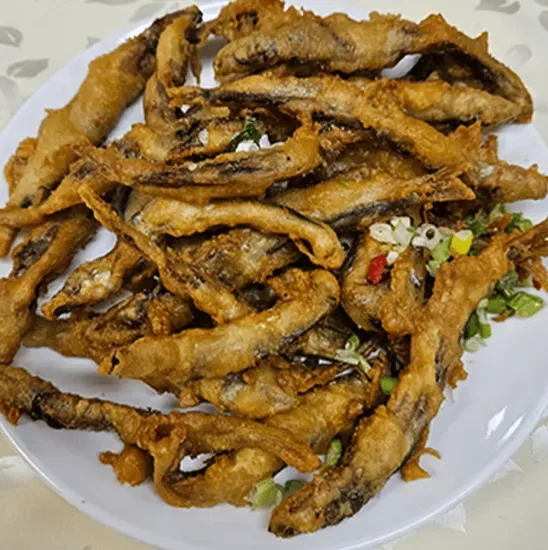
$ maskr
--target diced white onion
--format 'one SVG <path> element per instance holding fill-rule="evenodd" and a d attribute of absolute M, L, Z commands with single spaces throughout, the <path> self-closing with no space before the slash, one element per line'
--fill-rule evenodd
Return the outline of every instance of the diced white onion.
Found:
<path fill-rule="evenodd" d="M 481 164 L 481 168 L 479 171 L 479 177 L 483 179 L 489 177 L 494 171 L 494 166 L 489 164 L 483 163 Z"/>
<path fill-rule="evenodd" d="M 424 224 L 418 228 L 417 233 L 412 242 L 412 245 L 416 247 L 426 248 L 432 250 L 437 246 L 438 246 L 443 239 L 443 237 L 439 229 L 435 226 L 431 224 Z"/>
<path fill-rule="evenodd" d="M 399 224 L 403 224 L 404 227 L 409 228 L 411 227 L 411 220 L 409 217 L 406 216 L 402 217 L 395 217 L 391 218 L 390 223 L 395 229 Z"/>
<path fill-rule="evenodd" d="M 400 253 L 394 250 L 391 250 L 387 255 L 387 261 L 388 265 L 390 265 L 394 264 L 398 257 L 399 257 Z"/>
<path fill-rule="evenodd" d="M 370 234 L 372 238 L 382 243 L 397 244 L 396 240 L 393 233 L 393 229 L 391 225 L 387 223 L 375 223 L 370 226 Z"/>
<path fill-rule="evenodd" d="M 183 114 L 187 114 L 185 113 L 190 109 L 191 105 L 186 105 L 184 104 L 180 106 L 180 109 Z"/>
<path fill-rule="evenodd" d="M 262 149 L 266 149 L 271 147 L 272 146 L 270 142 L 269 138 L 267 134 L 263 134 L 260 139 L 259 143 L 259 147 Z"/>
<path fill-rule="evenodd" d="M 208 130 L 205 128 L 198 133 L 198 139 L 200 142 L 204 147 L 208 145 L 209 143 L 209 134 Z"/>
<path fill-rule="evenodd" d="M 237 149 L 236 147 L 236 152 L 245 152 L 258 151 L 259 147 L 254 141 L 250 140 L 246 140 L 238 144 Z"/>
<path fill-rule="evenodd" d="M 188 166 L 188 170 L 191 172 L 195 171 L 198 167 L 199 166 L 195 163 L 190 163 Z"/>
<path fill-rule="evenodd" d="M 403 222 L 398 221 L 393 232 L 394 237 L 398 244 L 407 247 L 411 242 L 413 235 L 411 231 L 405 226 Z"/>

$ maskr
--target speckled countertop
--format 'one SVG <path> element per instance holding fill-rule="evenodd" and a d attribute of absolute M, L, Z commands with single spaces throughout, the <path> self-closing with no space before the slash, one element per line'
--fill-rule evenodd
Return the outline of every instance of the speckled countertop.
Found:
<path fill-rule="evenodd" d="M 189 2 L 147 0 L 0 0 L 0 129 L 29 96 L 60 67 L 76 54 L 122 26 L 181 6 Z M 481 549 L 485 548 L 541 550 L 547 548 L 548 526 L 545 513 L 548 507 L 548 425 L 546 418 L 508 464 L 480 491 L 430 526 L 385 547 L 398 550 Z M 142 550 L 149 548 L 94 522 L 64 502 L 34 476 L 5 440 L 0 437 L 0 548 L 8 550 Z M 546 53 L 548 49 L 548 0 L 423 0 L 412 2 L 408 0 L 388 0 L 382 3 L 382 10 L 397 12 L 416 20 L 431 12 L 441 12 L 452 23 L 473 35 L 489 29 L 491 48 L 496 56 L 518 71 L 532 92 L 535 102 L 535 125 L 548 142 L 548 79 L 546 75 Z M 380 1 L 351 0 L 378 8 Z"/>

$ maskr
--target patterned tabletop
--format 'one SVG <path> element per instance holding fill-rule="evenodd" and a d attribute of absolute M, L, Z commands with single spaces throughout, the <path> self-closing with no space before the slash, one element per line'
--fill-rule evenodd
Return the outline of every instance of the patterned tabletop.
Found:
<path fill-rule="evenodd" d="M 153 0 L 0 0 L 0 129 L 27 98 L 60 67 L 73 56 L 126 24 L 179 8 L 189 2 Z M 548 523 L 545 518 L 548 502 L 548 415 L 512 459 L 485 487 L 432 525 L 384 548 L 400 550 L 461 549 L 464 545 L 471 550 L 482 549 L 487 545 L 501 549 L 545 549 L 548 538 Z M 441 12 L 452 23 L 473 35 L 489 29 L 491 49 L 496 56 L 519 72 L 533 94 L 536 109 L 534 122 L 544 139 L 548 142 L 548 80 L 546 76 L 546 53 L 548 49 L 548 0 L 423 0 L 416 2 L 405 0 L 351 0 L 366 6 L 401 13 L 406 17 L 417 20 L 432 12 Z M 12 550 L 143 550 L 149 548 L 94 522 L 67 504 L 41 483 L 0 435 L 0 547 Z"/>

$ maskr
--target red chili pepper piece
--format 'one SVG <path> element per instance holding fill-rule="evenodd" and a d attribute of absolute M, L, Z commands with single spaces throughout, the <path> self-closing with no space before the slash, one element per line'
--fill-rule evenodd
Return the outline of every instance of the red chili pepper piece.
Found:
<path fill-rule="evenodd" d="M 383 277 L 385 269 L 387 265 L 387 259 L 384 255 L 380 255 L 374 258 L 373 258 L 370 264 L 367 275 L 367 279 L 370 283 L 375 284 L 380 283 Z"/>

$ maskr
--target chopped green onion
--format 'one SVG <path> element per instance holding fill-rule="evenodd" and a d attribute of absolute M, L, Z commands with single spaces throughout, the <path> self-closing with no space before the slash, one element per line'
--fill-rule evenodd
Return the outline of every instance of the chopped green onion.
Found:
<path fill-rule="evenodd" d="M 524 218 L 522 214 L 513 214 L 512 219 L 506 229 L 506 233 L 512 233 L 516 229 L 521 230 L 519 231 L 524 231 L 533 227 L 533 223 L 531 220 Z"/>
<path fill-rule="evenodd" d="M 340 181 L 340 184 L 346 187 L 349 187 L 349 182 L 347 181 Z"/>
<path fill-rule="evenodd" d="M 468 322 L 465 328 L 464 335 L 464 341 L 468 340 L 474 337 L 480 333 L 481 328 L 481 324 L 478 315 L 475 310 L 470 317 Z"/>
<path fill-rule="evenodd" d="M 336 350 L 335 359 L 340 362 L 349 364 L 361 368 L 365 374 L 368 374 L 371 369 L 370 365 L 363 355 L 362 355 L 357 351 L 359 347 L 360 343 L 358 336 L 354 334 L 346 341 L 344 349 Z"/>
<path fill-rule="evenodd" d="M 491 211 L 489 214 L 488 221 L 489 225 L 499 218 L 506 214 L 506 206 L 503 204 L 497 204 Z"/>
<path fill-rule="evenodd" d="M 337 465 L 342 455 L 342 443 L 340 439 L 336 438 L 331 441 L 330 447 L 327 452 L 325 460 L 322 468 L 331 467 Z"/>
<path fill-rule="evenodd" d="M 514 288 L 519 282 L 519 278 L 518 274 L 515 270 L 511 270 L 499 281 L 497 282 L 496 287 L 497 291 L 505 298 L 508 299 L 512 297 L 515 293 Z"/>
<path fill-rule="evenodd" d="M 438 263 L 438 268 L 441 263 L 448 261 L 451 256 L 451 244 L 452 238 L 448 237 L 441 241 L 439 245 L 432 249 L 431 254 L 431 259 Z"/>
<path fill-rule="evenodd" d="M 480 333 L 479 333 L 482 339 L 487 339 L 491 337 L 492 335 L 492 329 L 490 324 L 488 323 L 481 323 L 480 326 Z"/>
<path fill-rule="evenodd" d="M 257 120 L 253 117 L 246 117 L 244 123 L 243 129 L 240 133 L 233 137 L 230 143 L 229 148 L 231 151 L 235 151 L 240 143 L 247 141 L 252 141 L 258 146 L 263 133 L 257 128 Z"/>
<path fill-rule="evenodd" d="M 397 378 L 388 376 L 382 376 L 380 380 L 380 385 L 382 390 L 385 395 L 390 395 L 390 394 L 397 384 L 398 380 Z"/>
<path fill-rule="evenodd" d="M 508 306 L 517 313 L 516 314 L 522 317 L 530 317 L 542 309 L 544 305 L 544 301 L 542 298 L 523 292 L 517 292 L 508 302 Z"/>
<path fill-rule="evenodd" d="M 495 294 L 488 299 L 488 303 L 486 309 L 487 313 L 499 315 L 505 312 L 507 308 L 506 300 L 503 296 L 499 294 Z"/>
<path fill-rule="evenodd" d="M 350 351 L 355 351 L 359 348 L 360 342 L 359 338 L 356 334 L 352 334 L 348 339 L 345 344 L 345 350 Z"/>
<path fill-rule="evenodd" d="M 473 353 L 478 352 L 481 346 L 481 342 L 478 338 L 474 337 L 463 341 L 463 348 L 468 352 Z"/>
<path fill-rule="evenodd" d="M 273 506 L 279 504 L 283 498 L 283 488 L 279 485 L 271 478 L 267 478 L 255 484 L 246 500 L 251 504 L 253 510 L 256 510 L 260 508 Z"/>
<path fill-rule="evenodd" d="M 299 480 L 294 479 L 292 480 L 288 480 L 285 484 L 283 489 L 284 497 L 284 498 L 294 493 L 299 490 L 305 485 L 305 481 Z"/>
<path fill-rule="evenodd" d="M 479 249 L 470 249 L 469 253 L 467 254 L 470 256 L 478 256 L 481 252 L 481 250 Z"/>
<path fill-rule="evenodd" d="M 471 223 L 467 225 L 467 229 L 471 231 L 472 232 L 474 237 L 478 237 L 483 235 L 488 234 L 488 232 L 485 226 L 479 220 L 475 219 Z"/>

